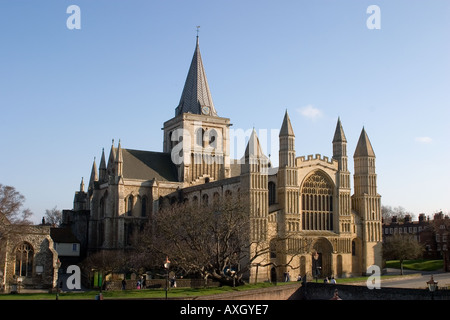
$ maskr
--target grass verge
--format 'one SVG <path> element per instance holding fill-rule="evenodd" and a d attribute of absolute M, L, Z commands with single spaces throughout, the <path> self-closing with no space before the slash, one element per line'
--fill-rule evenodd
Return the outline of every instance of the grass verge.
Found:
<path fill-rule="evenodd" d="M 259 289 L 275 286 L 270 283 L 259 283 L 257 284 L 251 284 L 235 287 L 228 287 L 228 286 L 209 288 L 170 288 L 168 292 L 168 298 L 187 298 L 197 296 L 218 294 L 223 293 Z M 119 290 L 103 291 L 102 294 L 104 299 L 165 299 L 165 289 L 145 289 L 143 290 Z M 0 294 L 0 300 L 56 300 L 56 293 L 21 293 L 19 294 Z M 96 295 L 98 295 L 99 291 L 86 291 L 84 292 L 65 292 L 59 294 L 59 300 L 95 300 Z M 281 282 L 276 285 L 281 285 L 292 284 L 296 282 Z"/>
<path fill-rule="evenodd" d="M 419 259 L 415 260 L 405 260 L 403 263 L 403 267 L 404 269 L 421 271 L 436 271 L 443 268 L 443 260 L 430 260 Z M 386 261 L 386 267 L 389 268 L 395 268 L 400 269 L 400 261 L 398 260 L 393 260 L 389 261 Z"/>

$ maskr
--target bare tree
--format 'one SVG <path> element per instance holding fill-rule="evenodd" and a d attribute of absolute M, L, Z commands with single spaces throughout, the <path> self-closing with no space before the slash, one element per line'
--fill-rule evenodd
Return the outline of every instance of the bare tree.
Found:
<path fill-rule="evenodd" d="M 396 216 L 398 220 L 399 221 L 403 221 L 406 215 L 410 215 L 412 220 L 414 218 L 414 214 L 408 211 L 404 207 L 400 206 L 394 207 L 387 205 L 382 205 L 381 208 L 382 216 L 384 221 L 387 222 L 391 221 L 392 217 Z"/>
<path fill-rule="evenodd" d="M 0 219 L 0 223 L 20 224 L 24 224 L 28 225 L 33 223 L 30 220 L 32 213 L 29 209 L 22 209 L 23 204 L 25 200 L 25 197 L 17 191 L 14 187 L 10 186 L 5 186 L 0 183 Z"/>
<path fill-rule="evenodd" d="M 407 234 L 398 234 L 388 237 L 383 245 L 383 255 L 386 260 L 400 260 L 401 275 L 403 275 L 403 264 L 404 260 L 419 258 L 422 254 L 424 249 L 422 245 L 411 235 Z"/>
<path fill-rule="evenodd" d="M 58 210 L 56 206 L 52 209 L 46 209 L 44 218 L 46 223 L 57 226 L 60 226 L 62 222 L 62 214 L 61 210 Z"/>
<path fill-rule="evenodd" d="M 140 240 L 141 249 L 152 253 L 152 259 L 162 262 L 168 256 L 174 268 L 179 270 L 185 274 L 197 274 L 205 278 L 212 278 L 225 284 L 242 284 L 244 275 L 255 265 L 261 265 L 262 257 L 268 256 L 269 248 L 268 234 L 260 234 L 256 238 L 251 231 L 251 219 L 246 201 L 231 199 L 225 199 L 222 201 L 218 200 L 209 205 L 187 204 L 174 204 L 159 210 L 153 217 L 145 231 L 141 233 Z"/>
<path fill-rule="evenodd" d="M 81 264 L 82 267 L 87 270 L 94 270 L 99 271 L 103 276 L 104 280 L 108 274 L 116 272 L 122 272 L 127 264 L 127 255 L 122 251 L 117 250 L 111 251 L 107 250 L 103 250 L 89 255 Z M 102 288 L 100 286 L 100 291 Z"/>

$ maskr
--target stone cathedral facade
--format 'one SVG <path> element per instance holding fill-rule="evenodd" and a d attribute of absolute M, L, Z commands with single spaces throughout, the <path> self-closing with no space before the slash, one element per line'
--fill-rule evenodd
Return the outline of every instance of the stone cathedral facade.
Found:
<path fill-rule="evenodd" d="M 65 212 L 76 222 L 78 213 L 89 214 L 85 237 L 88 252 L 114 249 L 119 250 L 132 246 L 132 235 L 162 206 L 185 200 L 204 207 L 217 198 L 247 194 L 252 238 L 264 241 L 271 251 L 261 257 L 259 270 L 251 269 L 249 281 L 265 281 L 277 277 L 279 281 L 288 270 L 292 276 L 299 274 L 311 277 L 320 269 L 320 277 L 330 276 L 343 277 L 365 274 L 368 267 L 375 264 L 382 268 L 381 196 L 377 193 L 377 178 L 375 168 L 375 154 L 365 130 L 361 132 L 354 155 L 353 194 L 351 187 L 351 174 L 348 167 L 347 141 L 340 119 L 338 119 L 332 143 L 332 157 L 317 155 L 297 156 L 295 148 L 295 136 L 288 113 L 280 116 L 279 149 L 279 168 L 273 168 L 264 153 L 255 130 L 251 133 L 243 160 L 230 159 L 230 119 L 219 116 L 213 102 L 201 57 L 197 36 L 197 43 L 179 103 L 175 108 L 175 116 L 163 124 L 164 139 L 162 152 L 127 149 L 113 142 L 107 159 L 104 149 L 98 168 L 94 159 L 89 184 L 85 192 L 83 181 L 75 196 L 73 210 Z M 282 238 L 282 242 L 274 240 Z"/>

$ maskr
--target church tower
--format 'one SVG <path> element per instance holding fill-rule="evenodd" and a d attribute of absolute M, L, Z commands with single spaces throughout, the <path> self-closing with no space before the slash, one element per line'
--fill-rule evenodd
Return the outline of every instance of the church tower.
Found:
<path fill-rule="evenodd" d="M 297 171 L 295 163 L 295 137 L 287 110 L 286 110 L 279 136 L 279 167 L 277 179 L 278 185 L 277 191 L 278 195 L 278 200 L 281 210 L 281 216 L 284 221 L 284 232 L 300 231 L 300 214 L 299 201 L 300 197 L 298 183 Z"/>
<path fill-rule="evenodd" d="M 350 177 L 350 173 L 348 170 L 347 142 L 340 119 L 339 117 L 338 120 L 333 140 L 333 159 L 338 162 L 338 171 L 336 175 L 336 182 L 338 193 L 338 203 L 337 208 L 338 212 L 338 228 L 337 232 L 342 233 L 351 233 L 351 200 Z"/>
<path fill-rule="evenodd" d="M 249 231 L 251 244 L 249 248 L 250 252 L 249 257 L 260 255 L 254 260 L 253 265 L 265 265 L 268 261 L 268 254 L 255 253 L 262 248 L 263 252 L 269 237 L 268 232 L 268 214 L 269 210 L 268 203 L 268 158 L 264 155 L 258 138 L 255 129 L 253 129 L 246 148 L 244 156 L 244 162 L 241 166 L 241 188 L 240 192 L 243 194 L 248 205 L 250 218 L 250 229 Z M 254 278 L 267 279 L 268 273 L 261 270 L 261 267 L 259 272 L 252 271 L 250 282 L 259 280 Z"/>
<path fill-rule="evenodd" d="M 179 103 L 175 110 L 175 117 L 164 123 L 164 152 L 169 153 L 178 170 L 179 181 L 189 185 L 218 180 L 230 177 L 229 142 L 229 135 L 230 119 L 219 117 L 214 105 L 208 83 L 200 52 L 198 36 L 197 37 L 196 46 L 184 87 Z"/>
<path fill-rule="evenodd" d="M 300 214 L 300 190 L 298 184 L 298 176 L 295 161 L 296 154 L 295 151 L 295 136 L 287 110 L 286 110 L 279 135 L 279 167 L 277 177 L 277 189 L 278 201 L 280 208 L 278 220 L 279 220 L 279 236 L 283 239 L 288 239 L 295 232 L 299 232 L 301 227 Z M 283 265 L 292 258 L 287 255 L 293 251 L 292 244 L 290 240 L 285 240 L 278 244 L 283 247 L 283 251 L 276 253 L 279 258 L 278 263 Z M 284 273 L 288 270 L 284 268 Z"/>
<path fill-rule="evenodd" d="M 352 206 L 358 213 L 362 222 L 362 267 L 364 272 L 372 265 L 377 265 L 382 268 L 382 254 L 381 201 L 381 197 L 377 192 L 377 177 L 375 169 L 375 154 L 365 129 L 363 127 L 354 155 L 354 164 L 355 168 L 354 177 L 354 187 L 355 191 L 352 200 Z"/>

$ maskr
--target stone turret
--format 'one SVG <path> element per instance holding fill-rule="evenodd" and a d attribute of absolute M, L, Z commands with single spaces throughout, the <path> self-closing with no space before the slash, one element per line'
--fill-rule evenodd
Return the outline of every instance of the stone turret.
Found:
<path fill-rule="evenodd" d="M 338 162 L 338 171 L 336 175 L 336 184 L 338 187 L 338 199 L 337 214 L 338 220 L 338 232 L 343 233 L 351 233 L 351 200 L 350 177 L 350 173 L 348 170 L 347 142 L 340 118 L 338 120 L 333 140 L 333 159 Z"/>
<path fill-rule="evenodd" d="M 363 224 L 362 233 L 363 237 L 362 258 L 362 271 L 365 272 L 367 268 L 375 264 L 382 268 L 381 253 L 382 242 L 381 209 L 381 197 L 377 192 L 377 177 L 375 169 L 375 154 L 365 129 L 363 127 L 354 155 L 354 164 L 355 168 L 354 175 L 354 187 L 355 191 L 352 197 L 352 208 L 357 211 Z"/>

